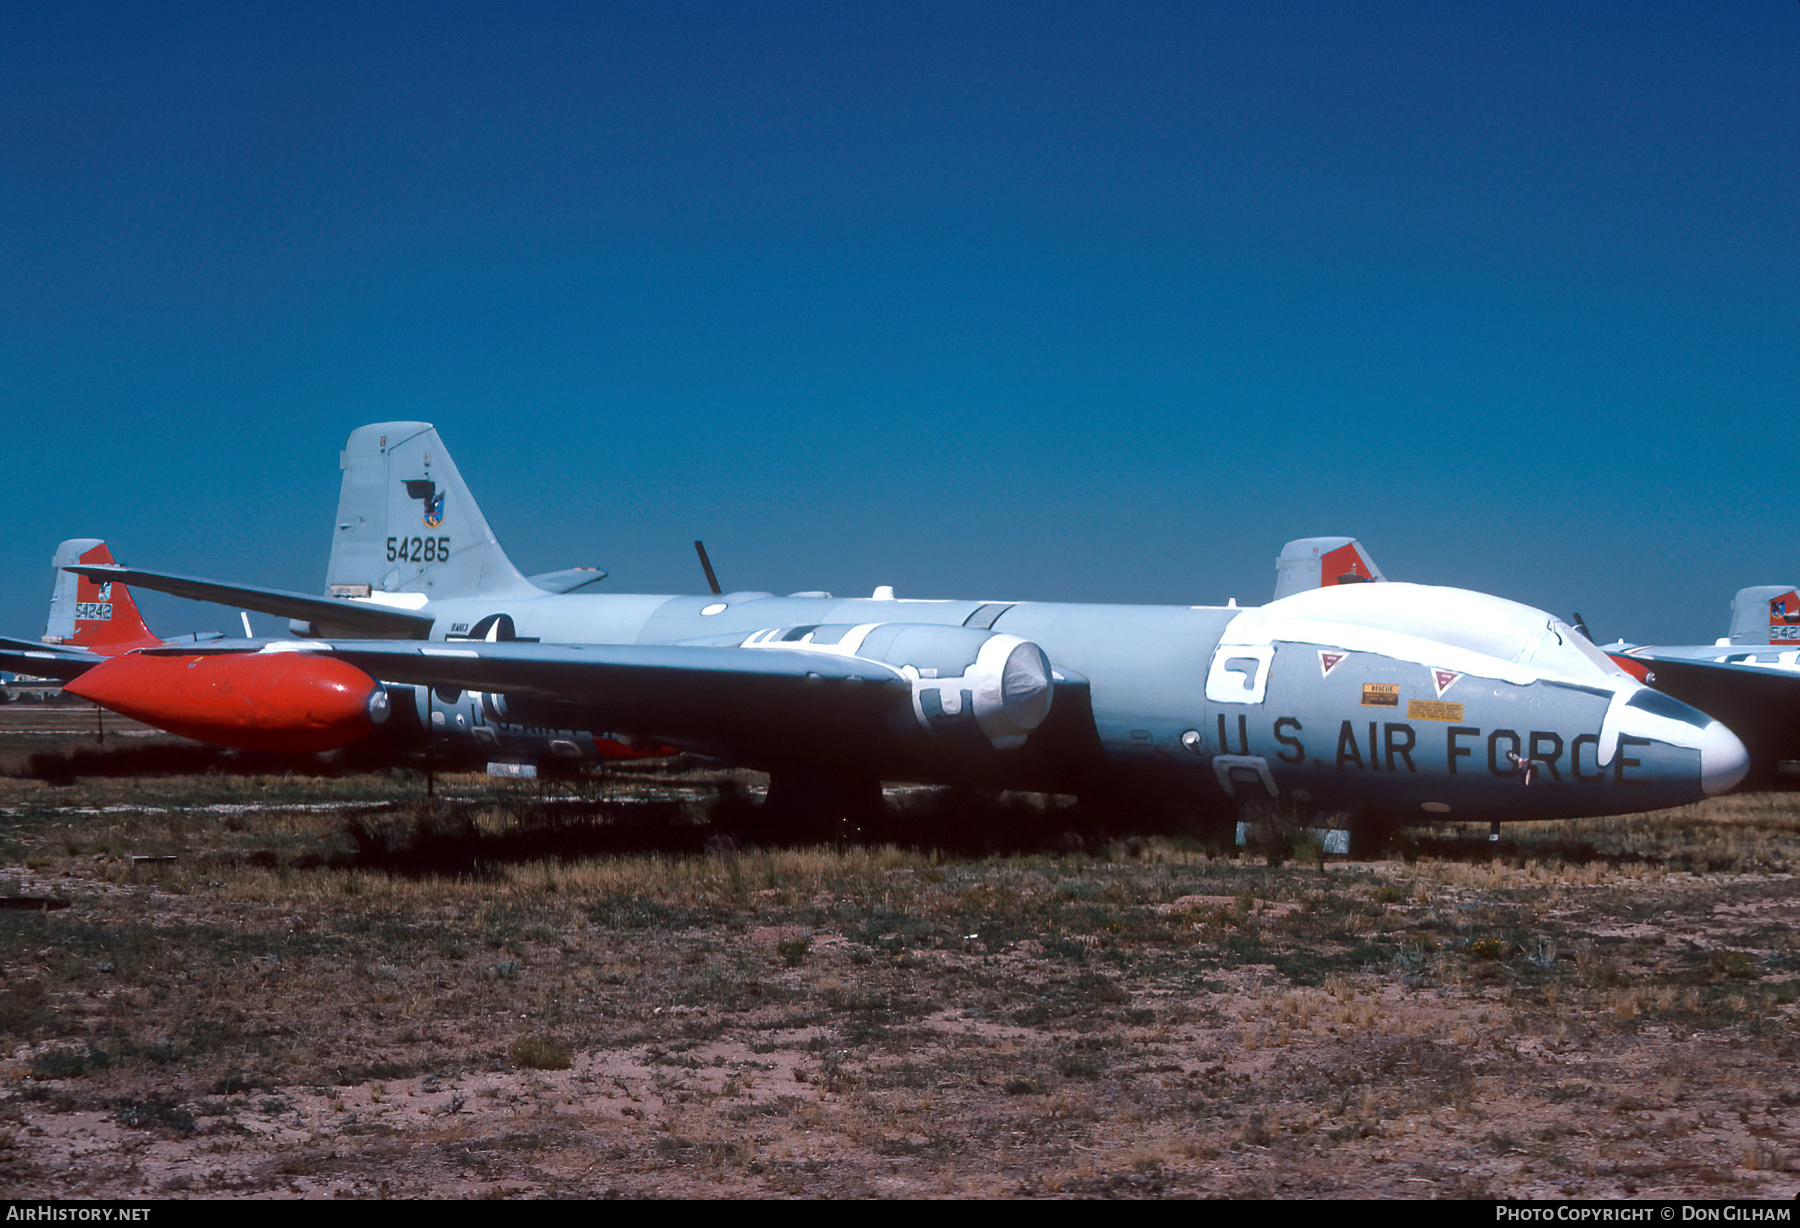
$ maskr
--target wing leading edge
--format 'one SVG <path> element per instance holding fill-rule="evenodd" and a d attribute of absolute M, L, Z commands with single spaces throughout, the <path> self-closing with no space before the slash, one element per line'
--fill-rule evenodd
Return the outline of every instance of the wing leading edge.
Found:
<path fill-rule="evenodd" d="M 193 600 L 242 607 L 277 616 L 311 622 L 326 634 L 423 639 L 430 633 L 434 620 L 430 615 L 347 599 L 312 595 L 248 585 L 233 584 L 112 564 L 80 564 L 63 568 L 101 584 L 110 581 L 158 591 Z"/>
<path fill-rule="evenodd" d="M 803 757 L 948 755 L 954 759 L 984 757 L 1019 746 L 1048 714 L 1053 695 L 1080 691 L 1079 707 L 1087 708 L 1085 679 L 1052 673 L 1040 649 L 1014 636 L 984 634 L 961 671 L 926 670 L 842 652 L 703 645 L 545 644 L 514 641 L 309 641 L 269 644 L 260 651 L 318 653 L 346 662 L 375 678 L 450 692 L 477 692 L 492 718 L 529 726 L 601 728 L 703 751 L 716 750 L 742 762 L 773 762 Z M 195 655 L 194 645 L 144 650 L 147 655 Z M 215 651 L 243 651 L 244 645 L 220 644 Z"/>

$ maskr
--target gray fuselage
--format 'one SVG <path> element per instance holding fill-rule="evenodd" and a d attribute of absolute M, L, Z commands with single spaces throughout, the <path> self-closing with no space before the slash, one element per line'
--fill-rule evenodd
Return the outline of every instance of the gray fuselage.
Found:
<path fill-rule="evenodd" d="M 973 758 L 934 755 L 914 737 L 839 747 L 826 732 L 810 744 L 779 749 L 695 744 L 696 748 L 762 768 L 850 771 L 891 779 L 1073 792 L 1136 787 L 1180 795 L 1199 807 L 1282 801 L 1302 810 L 1382 810 L 1421 819 L 1442 815 L 1525 818 L 1624 812 L 1680 804 L 1705 796 L 1701 745 L 1709 718 L 1643 690 L 1623 675 L 1568 678 L 1532 674 L 1513 662 L 1513 677 L 1485 677 L 1461 665 L 1468 650 L 1415 639 L 1387 652 L 1345 645 L 1346 635 L 1272 639 L 1261 649 L 1221 645 L 1245 611 L 1236 608 L 833 598 L 744 592 L 710 596 L 521 593 L 432 601 L 433 639 L 456 639 L 503 613 L 517 638 L 544 642 L 661 645 L 726 642 L 766 629 L 839 624 L 926 624 L 1010 633 L 1041 646 L 1060 680 L 1081 679 L 1086 687 L 1059 688 L 1051 718 L 1019 747 Z M 621 731 L 682 744 L 681 731 L 646 728 Z"/>

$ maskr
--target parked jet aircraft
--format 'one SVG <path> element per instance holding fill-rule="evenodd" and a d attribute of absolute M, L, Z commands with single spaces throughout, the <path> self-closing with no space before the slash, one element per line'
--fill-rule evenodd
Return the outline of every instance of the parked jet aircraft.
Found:
<path fill-rule="evenodd" d="M 1800 690 L 1800 592 L 1792 585 L 1745 587 L 1734 596 L 1729 633 L 1710 645 L 1670 646 L 1631 646 L 1622 641 L 1606 647 L 1615 662 L 1652 687 L 1721 720 L 1744 742 L 1751 761 L 1747 777 L 1754 785 L 1795 787 L 1800 778 Z"/>
<path fill-rule="evenodd" d="M 457 757 L 502 756 L 489 771 L 511 769 L 547 758 L 614 760 L 672 753 L 669 748 L 575 730 L 513 724 L 499 718 L 494 699 L 479 692 L 385 683 L 371 690 L 364 675 L 347 669 L 331 671 L 331 682 L 304 658 L 229 653 L 194 661 L 148 657 L 111 667 L 100 679 L 83 678 L 96 664 L 140 649 L 222 641 L 220 631 L 163 639 L 150 630 L 123 581 L 95 581 L 65 569 L 75 564 L 114 564 L 109 548 L 101 539 L 83 538 L 61 542 L 53 559 L 54 590 L 44 635 L 38 644 L 0 636 L 0 661 L 64 681 L 72 694 L 175 733 L 224 746 L 281 753 L 309 753 L 361 742 L 376 753 L 401 754 L 431 746 Z M 1317 587 L 1383 578 L 1358 541 L 1332 536 L 1289 542 L 1278 560 L 1277 596 Z M 713 592 L 721 592 L 702 544 L 694 543 Z M 582 568 L 566 573 L 591 583 L 598 569 Z M 221 693 L 254 698 L 251 702 L 219 702 Z"/>
<path fill-rule="evenodd" d="M 1260 608 L 1120 606 L 993 600 L 907 600 L 884 588 L 868 599 L 739 592 L 694 596 L 612 595 L 518 572 L 504 553 L 431 425 L 397 422 L 360 427 L 348 439 L 325 597 L 90 563 L 75 564 L 78 574 L 289 616 L 294 641 L 141 648 L 133 657 L 198 662 L 222 654 L 293 657 L 418 686 L 477 692 L 499 717 L 524 723 L 621 730 L 769 771 L 772 807 L 847 813 L 877 803 L 883 779 L 1162 800 L 1227 816 L 1248 802 L 1403 821 L 1448 815 L 1491 819 L 1565 817 L 1673 806 L 1732 788 L 1747 766 L 1743 745 L 1720 722 L 1641 685 L 1559 620 L 1531 607 L 1463 590 L 1394 583 L 1335 584 L 1293 593 Z"/>
<path fill-rule="evenodd" d="M 146 656 L 111 667 L 104 676 L 88 677 L 95 665 L 149 647 L 177 647 L 223 640 L 217 631 L 165 640 L 150 631 L 125 583 L 92 580 L 63 568 L 77 563 L 113 564 L 108 546 L 97 538 L 61 542 L 52 562 L 56 577 L 45 633 L 40 643 L 0 637 L 0 665 L 64 681 L 66 691 L 169 731 L 224 746 L 281 753 L 311 753 L 363 742 L 368 753 L 399 756 L 432 747 L 438 755 L 489 762 L 493 771 L 546 760 L 621 759 L 669 753 L 666 747 L 632 745 L 584 730 L 529 727 L 489 718 L 477 693 L 438 695 L 429 687 L 371 683 L 365 674 L 346 666 L 333 671 L 308 660 L 236 653 L 188 661 Z"/>

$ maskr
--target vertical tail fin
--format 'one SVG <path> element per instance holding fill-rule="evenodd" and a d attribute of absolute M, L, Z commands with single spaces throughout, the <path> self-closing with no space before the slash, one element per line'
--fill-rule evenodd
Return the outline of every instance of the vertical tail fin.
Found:
<path fill-rule="evenodd" d="M 1794 586 L 1776 585 L 1743 588 L 1737 593 L 1732 603 L 1732 620 L 1728 638 L 1731 645 L 1791 644 L 1800 646 L 1800 595 Z"/>
<path fill-rule="evenodd" d="M 55 578 L 49 616 L 43 638 L 46 643 L 75 644 L 109 656 L 162 642 L 145 623 L 126 585 L 92 580 L 62 569 L 74 563 L 114 563 L 106 543 L 99 539 L 70 539 L 60 544 L 53 559 Z"/>
<path fill-rule="evenodd" d="M 1278 599 L 1303 591 L 1347 583 L 1383 581 L 1385 577 L 1358 541 L 1349 537 L 1318 537 L 1291 541 L 1285 545 L 1276 563 L 1278 575 L 1273 598 Z"/>
<path fill-rule="evenodd" d="M 468 596 L 529 587 L 501 548 L 433 426 L 419 422 L 389 422 L 362 426 L 350 434 L 340 460 L 343 476 L 327 576 L 328 591 L 335 596 L 366 596 L 378 593 L 423 594 L 432 599 Z"/>

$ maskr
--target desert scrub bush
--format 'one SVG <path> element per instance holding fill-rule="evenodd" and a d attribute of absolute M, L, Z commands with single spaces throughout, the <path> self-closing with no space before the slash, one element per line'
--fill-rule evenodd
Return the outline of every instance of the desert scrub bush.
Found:
<path fill-rule="evenodd" d="M 777 953 L 787 967 L 797 967 L 804 963 L 810 950 L 812 938 L 803 936 L 783 939 L 777 943 Z"/>
<path fill-rule="evenodd" d="M 1427 933 L 1421 933 L 1391 952 L 1389 959 L 1392 968 L 1399 974 L 1403 984 L 1412 987 L 1428 984 L 1430 980 L 1431 957 L 1438 944 L 1433 936 Z"/>
<path fill-rule="evenodd" d="M 160 1099 L 148 1099 L 141 1101 L 127 1101 L 119 1106 L 114 1115 L 119 1123 L 129 1127 L 168 1132 L 180 1136 L 193 1134 L 197 1128 L 194 1115 L 176 1102 Z"/>
<path fill-rule="evenodd" d="M 40 980 L 21 978 L 10 983 L 0 993 L 0 1034 L 24 1038 L 31 1038 L 54 1017 L 55 1012 L 49 1000 L 44 984 Z"/>
<path fill-rule="evenodd" d="M 111 1065 L 110 1055 L 103 1049 L 96 1049 L 91 1046 L 84 1051 L 71 1049 L 56 1049 L 37 1054 L 31 1059 L 29 1068 L 32 1077 L 38 1079 L 63 1079 L 83 1076 L 91 1070 L 104 1069 Z"/>
<path fill-rule="evenodd" d="M 1073 986 L 1075 997 L 1095 1003 L 1118 1005 L 1127 1005 L 1132 1001 L 1130 992 L 1105 976 L 1094 972 L 1082 972 L 1075 979 Z"/>
<path fill-rule="evenodd" d="M 1715 978 L 1729 980 L 1755 980 L 1762 975 L 1754 960 L 1747 952 L 1729 949 L 1720 949 L 1712 951 L 1708 960 L 1708 969 Z"/>
<path fill-rule="evenodd" d="M 1191 915 L 1195 923 L 1205 926 L 1224 928 L 1240 927 L 1247 922 L 1254 908 L 1255 898 L 1254 893 L 1246 891 L 1238 896 L 1233 903 L 1216 905 L 1209 908 L 1199 908 L 1192 911 Z"/>
<path fill-rule="evenodd" d="M 1618 963 L 1613 956 L 1587 948 L 1577 954 L 1576 962 L 1582 981 L 1591 988 L 1600 989 L 1612 988 L 1620 985 L 1624 978 Z"/>
<path fill-rule="evenodd" d="M 552 1037 L 541 1035 L 530 1035 L 516 1040 L 509 1049 L 509 1058 L 513 1065 L 520 1068 L 546 1070 L 567 1070 L 572 1065 L 573 1053 Z"/>
<path fill-rule="evenodd" d="M 1089 1054 L 1069 1055 L 1058 1059 L 1056 1066 L 1059 1074 L 1068 1079 L 1097 1080 L 1106 1072 L 1106 1065 L 1100 1057 Z"/>

